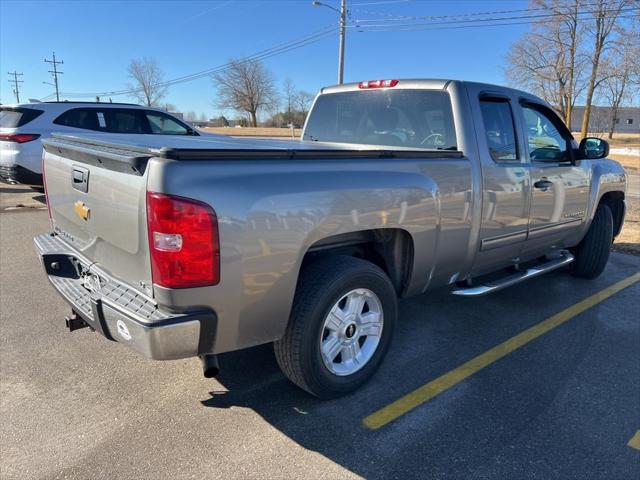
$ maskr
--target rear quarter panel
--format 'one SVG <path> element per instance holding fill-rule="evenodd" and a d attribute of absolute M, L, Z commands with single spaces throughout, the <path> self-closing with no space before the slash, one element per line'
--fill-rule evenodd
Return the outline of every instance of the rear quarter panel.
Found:
<path fill-rule="evenodd" d="M 148 166 L 150 190 L 198 199 L 212 206 L 218 217 L 221 241 L 221 282 L 218 286 L 181 290 L 170 290 L 153 287 L 158 303 L 178 309 L 197 305 L 213 308 L 218 316 L 217 353 L 269 342 L 281 337 L 288 321 L 301 264 L 305 254 L 315 242 L 335 235 L 367 229 L 394 228 L 405 230 L 412 238 L 414 246 L 413 272 L 406 291 L 410 294 L 423 292 L 429 284 L 446 283 L 450 277 L 464 268 L 471 226 L 471 166 L 466 158 L 454 159 L 382 159 L 267 161 L 176 161 L 153 159 Z"/>

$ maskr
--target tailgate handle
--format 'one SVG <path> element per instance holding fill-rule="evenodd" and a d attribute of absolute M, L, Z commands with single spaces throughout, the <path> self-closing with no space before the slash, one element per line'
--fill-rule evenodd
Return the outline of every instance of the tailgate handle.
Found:
<path fill-rule="evenodd" d="M 89 170 L 85 168 L 81 167 L 75 167 L 74 165 L 72 175 L 72 187 L 80 192 L 87 193 L 88 189 Z"/>

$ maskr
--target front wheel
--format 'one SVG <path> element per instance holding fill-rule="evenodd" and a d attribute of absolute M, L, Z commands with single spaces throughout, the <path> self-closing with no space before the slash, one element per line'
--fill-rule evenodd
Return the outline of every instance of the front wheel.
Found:
<path fill-rule="evenodd" d="M 370 262 L 352 257 L 337 256 L 319 260 L 304 269 L 299 282 L 289 323 L 284 337 L 274 344 L 277 361 L 285 374 L 293 383 L 316 396 L 323 398 L 337 397 L 357 389 L 374 374 L 388 351 L 397 316 L 397 301 L 394 288 L 384 271 Z"/>
<path fill-rule="evenodd" d="M 582 241 L 571 251 L 574 255 L 575 259 L 572 265 L 572 274 L 579 277 L 592 279 L 600 275 L 606 266 L 608 260 L 613 239 L 613 218 L 611 210 L 609 206 L 605 204 L 600 204 L 597 208 L 593 220 L 587 233 Z"/>

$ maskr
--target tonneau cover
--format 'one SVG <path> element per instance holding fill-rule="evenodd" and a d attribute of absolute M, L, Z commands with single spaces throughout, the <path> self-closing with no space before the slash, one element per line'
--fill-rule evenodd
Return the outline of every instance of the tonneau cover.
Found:
<path fill-rule="evenodd" d="M 126 134 L 96 134 L 64 135 L 54 133 L 51 138 L 42 141 L 46 149 L 61 149 L 84 153 L 89 153 L 131 165 L 135 170 L 140 171 L 143 163 L 151 157 L 158 157 L 179 160 L 229 158 L 259 159 L 288 158 L 309 158 L 330 157 L 334 158 L 377 157 L 462 157 L 462 152 L 443 150 L 418 150 L 410 148 L 312 142 L 297 140 L 284 140 L 207 137 L 160 135 Z M 86 161 L 81 158 L 74 158 L 79 161 Z"/>

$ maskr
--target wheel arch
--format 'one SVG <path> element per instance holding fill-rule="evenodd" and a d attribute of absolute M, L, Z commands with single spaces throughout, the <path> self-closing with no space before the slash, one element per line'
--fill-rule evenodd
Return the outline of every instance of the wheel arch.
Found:
<path fill-rule="evenodd" d="M 611 210 L 613 218 L 613 234 L 614 238 L 618 236 L 621 230 L 623 225 L 626 207 L 625 204 L 625 194 L 621 191 L 611 191 L 602 195 L 599 201 L 599 204 L 606 204 Z"/>
<path fill-rule="evenodd" d="M 342 255 L 351 256 L 369 261 L 382 269 L 389 276 L 398 296 L 402 296 L 409 284 L 412 272 L 414 255 L 414 242 L 410 233 L 404 229 L 396 228 L 380 228 L 337 234 L 321 239 L 310 246 L 305 253 L 302 261 L 301 270 L 307 265 L 320 259 L 333 255 Z"/>

